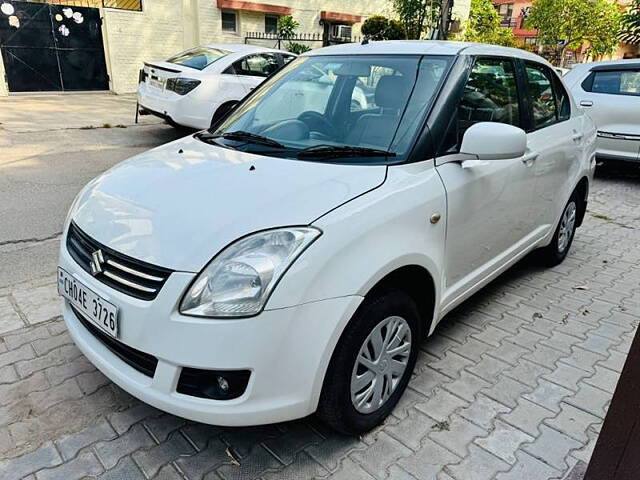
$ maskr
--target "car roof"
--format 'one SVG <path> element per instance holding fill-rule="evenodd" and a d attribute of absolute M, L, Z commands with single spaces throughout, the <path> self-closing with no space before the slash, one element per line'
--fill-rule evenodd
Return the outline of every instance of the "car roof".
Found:
<path fill-rule="evenodd" d="M 486 44 L 466 42 L 423 40 L 396 40 L 394 41 L 371 41 L 366 44 L 342 44 L 313 50 L 302 55 L 305 56 L 330 55 L 355 55 L 378 54 L 400 55 L 404 54 L 425 55 L 483 55 L 515 57 L 539 62 L 550 65 L 546 60 L 539 56 L 525 50 Z"/>
<path fill-rule="evenodd" d="M 261 46 L 252 45 L 246 44 L 238 44 L 216 43 L 209 43 L 202 46 L 208 48 L 226 50 L 235 53 L 239 53 L 244 52 L 248 53 L 255 52 L 272 52 L 289 53 L 284 51 Z"/>

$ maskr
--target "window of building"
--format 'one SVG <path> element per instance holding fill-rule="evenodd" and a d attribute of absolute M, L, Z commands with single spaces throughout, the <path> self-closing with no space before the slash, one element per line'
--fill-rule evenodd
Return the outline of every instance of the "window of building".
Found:
<path fill-rule="evenodd" d="M 265 33 L 270 34 L 276 34 L 277 32 L 277 28 L 279 16 L 268 15 L 265 15 Z"/>
<path fill-rule="evenodd" d="M 497 11 L 501 18 L 501 26 L 509 26 L 513 13 L 513 4 L 501 4 L 496 6 Z"/>
<path fill-rule="evenodd" d="M 234 11 L 222 11 L 221 14 L 222 27 L 222 31 L 226 32 L 230 32 L 234 33 L 237 32 L 237 13 Z"/>
<path fill-rule="evenodd" d="M 110 8 L 126 10 L 137 11 L 142 11 L 142 0 L 103 0 L 102 3 L 105 8 Z"/>

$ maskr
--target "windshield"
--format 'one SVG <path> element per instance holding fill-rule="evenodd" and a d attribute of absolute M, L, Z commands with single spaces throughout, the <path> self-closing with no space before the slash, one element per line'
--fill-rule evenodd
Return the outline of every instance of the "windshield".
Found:
<path fill-rule="evenodd" d="M 260 89 L 227 118 L 209 137 L 228 147 L 265 155 L 361 163 L 401 162 L 407 154 L 441 83 L 444 79 L 453 57 L 443 56 L 394 55 L 359 55 L 355 56 L 309 56 L 296 59 L 262 85 Z"/>
<path fill-rule="evenodd" d="M 189 67 L 199 70 L 202 70 L 221 58 L 229 54 L 230 52 L 226 50 L 203 47 L 197 47 L 176 55 L 168 59 L 167 62 Z"/>

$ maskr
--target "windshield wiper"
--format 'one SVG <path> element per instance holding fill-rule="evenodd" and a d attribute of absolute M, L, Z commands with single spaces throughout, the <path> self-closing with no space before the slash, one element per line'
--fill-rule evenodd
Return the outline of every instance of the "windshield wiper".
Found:
<path fill-rule="evenodd" d="M 305 149 L 298 152 L 298 158 L 329 158 L 352 157 L 395 157 L 396 153 L 384 150 L 371 148 L 352 146 L 343 146 L 317 145 Z"/>
<path fill-rule="evenodd" d="M 288 147 L 276 141 L 264 136 L 250 132 L 239 130 L 237 131 L 226 132 L 221 134 L 204 134 L 205 138 L 221 138 L 236 141 L 241 141 L 268 146 L 275 148 L 284 149 Z"/>

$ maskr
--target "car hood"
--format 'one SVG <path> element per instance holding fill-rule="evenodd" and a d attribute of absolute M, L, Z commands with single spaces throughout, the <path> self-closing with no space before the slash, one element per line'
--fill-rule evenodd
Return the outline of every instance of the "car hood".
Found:
<path fill-rule="evenodd" d="M 277 227 L 309 224 L 327 212 L 360 195 L 381 185 L 386 177 L 386 166 L 336 165 L 261 156 L 210 145 L 189 136 L 134 157 L 114 167 L 89 183 L 79 195 L 69 215 L 79 228 L 99 242 L 121 253 L 142 261 L 179 271 L 198 272 L 223 248 L 240 237 L 257 231 Z"/>

